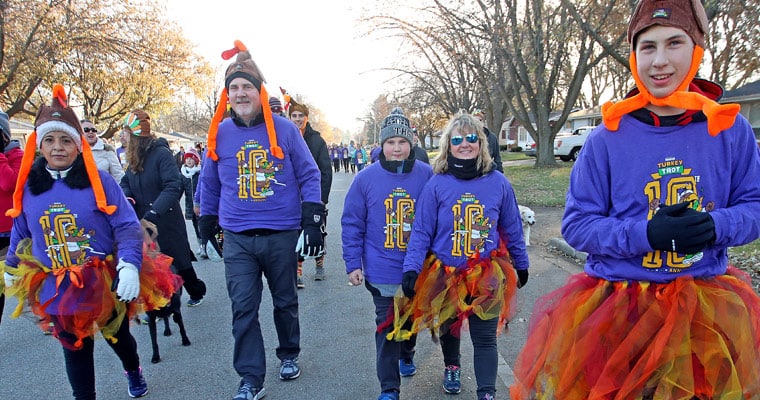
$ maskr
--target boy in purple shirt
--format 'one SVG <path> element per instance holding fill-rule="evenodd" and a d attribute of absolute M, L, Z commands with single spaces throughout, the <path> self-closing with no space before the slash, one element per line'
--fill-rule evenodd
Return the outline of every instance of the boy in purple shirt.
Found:
<path fill-rule="evenodd" d="M 756 398 L 760 393 L 760 302 L 746 274 L 728 265 L 727 248 L 751 242 L 760 236 L 760 158 L 750 124 L 739 114 L 737 105 L 718 105 L 722 89 L 714 83 L 694 78 L 703 54 L 708 19 L 699 0 L 641 0 L 631 19 L 627 36 L 632 48 L 630 61 L 637 88 L 623 101 L 602 106 L 604 124 L 591 133 L 572 171 L 562 231 L 569 244 L 589 254 L 583 274 L 572 277 L 567 285 L 536 302 L 527 342 L 515 366 L 515 383 L 511 389 L 512 399 L 553 398 L 557 393 L 572 398 Z"/>

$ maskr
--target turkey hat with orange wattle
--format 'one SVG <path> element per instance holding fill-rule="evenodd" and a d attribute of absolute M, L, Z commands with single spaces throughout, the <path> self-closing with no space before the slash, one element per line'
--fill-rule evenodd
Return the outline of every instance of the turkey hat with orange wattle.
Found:
<path fill-rule="evenodd" d="M 218 128 L 229 106 L 228 89 L 231 81 L 237 78 L 243 78 L 253 83 L 259 92 L 260 98 L 270 99 L 264 84 L 266 82 L 260 70 L 252 58 L 246 46 L 241 41 L 235 40 L 233 48 L 222 52 L 222 58 L 227 61 L 236 55 L 235 61 L 229 65 L 225 73 L 225 88 L 221 91 L 220 99 L 210 125 L 207 140 L 207 156 L 216 162 L 219 158 L 216 153 Z M 285 154 L 278 145 L 270 104 L 264 100 L 261 105 L 270 146 L 270 155 L 283 160 Z"/>
<path fill-rule="evenodd" d="M 37 113 L 35 121 L 35 129 L 27 139 L 26 145 L 13 197 L 13 207 L 6 212 L 6 216 L 15 217 L 21 215 L 23 191 L 34 161 L 36 151 L 45 135 L 52 132 L 64 132 L 72 138 L 81 152 L 87 174 L 93 190 L 98 209 L 109 215 L 116 211 L 116 206 L 108 205 L 98 170 L 89 145 L 86 140 L 82 140 L 83 132 L 79 119 L 72 109 L 68 107 L 68 98 L 62 85 L 54 84 L 52 94 L 52 101 L 50 106 L 42 105 Z"/>
<path fill-rule="evenodd" d="M 708 134 L 714 136 L 733 125 L 740 108 L 739 104 L 727 104 L 721 105 L 703 95 L 687 91 L 697 73 L 704 54 L 704 36 L 707 30 L 708 22 L 705 10 L 700 0 L 640 0 L 629 22 L 628 41 L 631 46 L 631 53 L 629 59 L 631 71 L 639 93 L 617 103 L 609 102 L 602 106 L 603 122 L 606 128 L 612 131 L 618 131 L 621 116 L 650 105 L 669 106 L 681 109 L 702 111 L 707 119 Z M 635 47 L 637 35 L 655 25 L 673 27 L 685 31 L 695 43 L 690 69 L 684 80 L 673 93 L 663 98 L 654 97 L 642 82 L 638 74 Z"/>

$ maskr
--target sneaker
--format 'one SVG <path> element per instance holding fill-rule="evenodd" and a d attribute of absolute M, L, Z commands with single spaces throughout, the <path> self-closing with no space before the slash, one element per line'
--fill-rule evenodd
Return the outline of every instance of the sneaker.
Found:
<path fill-rule="evenodd" d="M 222 261 L 222 257 L 216 250 L 213 245 L 209 245 L 206 250 L 207 258 L 211 261 L 217 263 Z"/>
<path fill-rule="evenodd" d="M 324 267 L 317 267 L 316 270 L 314 278 L 315 281 L 320 281 L 325 280 L 326 276 L 325 277 Z"/>
<path fill-rule="evenodd" d="M 378 398 L 378 400 L 399 400 L 399 392 L 395 390 L 392 390 L 388 391 L 382 392 Z"/>
<path fill-rule="evenodd" d="M 140 314 L 134 317 L 135 321 L 138 325 L 149 325 L 149 322 L 147 314 Z"/>
<path fill-rule="evenodd" d="M 401 377 L 409 377 L 415 375 L 416 371 L 416 367 L 413 361 L 410 357 L 409 359 L 399 359 L 399 369 Z"/>
<path fill-rule="evenodd" d="M 199 244 L 199 248 L 196 253 L 197 256 L 201 259 L 207 259 L 210 257 L 208 257 L 206 248 L 207 246 L 203 244 Z"/>
<path fill-rule="evenodd" d="M 203 298 L 199 298 L 201 299 L 189 299 L 187 302 L 187 306 L 190 307 L 196 307 L 202 304 L 203 302 Z"/>
<path fill-rule="evenodd" d="M 245 381 L 241 381 L 237 395 L 232 400 L 256 400 L 263 399 L 265 395 L 265 390 L 263 387 L 259 388 Z"/>
<path fill-rule="evenodd" d="M 485 394 L 479 397 L 478 400 L 494 400 L 494 395 L 490 393 L 485 393 Z"/>
<path fill-rule="evenodd" d="M 147 394 L 148 390 L 148 386 L 143 376 L 141 367 L 138 367 L 138 369 L 133 371 L 126 371 L 124 372 L 128 379 L 128 395 L 133 398 L 143 397 Z"/>
<path fill-rule="evenodd" d="M 460 367 L 453 365 L 447 365 L 444 372 L 443 388 L 446 393 L 455 394 L 461 392 L 460 372 Z"/>
<path fill-rule="evenodd" d="M 300 369 L 297 363 L 297 357 L 292 359 L 285 359 L 281 361 L 280 374 L 280 380 L 290 380 L 298 378 L 300 375 Z"/>
<path fill-rule="evenodd" d="M 54 333 L 54 324 L 55 323 L 51 322 L 43 329 L 43 334 L 46 335 L 53 335 Z"/>

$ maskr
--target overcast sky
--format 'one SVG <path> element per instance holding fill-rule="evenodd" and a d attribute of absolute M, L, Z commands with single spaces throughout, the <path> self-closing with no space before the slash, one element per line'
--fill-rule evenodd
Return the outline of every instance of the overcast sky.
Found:
<path fill-rule="evenodd" d="M 270 0 L 167 0 L 167 16 L 181 25 L 186 37 L 196 46 L 196 51 L 222 72 L 230 62 L 221 59 L 221 51 L 232 48 L 235 39 L 241 40 L 247 47 L 266 78 L 268 91 L 273 94 L 281 85 L 291 93 L 303 94 L 310 103 L 321 110 L 331 125 L 356 133 L 361 126 L 357 119 L 363 116 L 373 100 L 384 91 L 382 86 L 389 75 L 375 70 L 389 65 L 388 60 L 398 53 L 389 44 L 360 37 L 364 29 L 358 23 L 362 1 L 332 0 Z"/>

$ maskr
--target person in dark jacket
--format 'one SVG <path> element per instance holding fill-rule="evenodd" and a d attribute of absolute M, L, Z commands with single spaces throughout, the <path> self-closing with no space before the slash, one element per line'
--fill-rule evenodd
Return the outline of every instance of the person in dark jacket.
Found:
<path fill-rule="evenodd" d="M 330 158 L 326 143 L 318 131 L 314 130 L 308 121 L 309 109 L 306 105 L 298 103 L 291 97 L 289 111 L 291 120 L 300 130 L 315 161 L 320 171 L 321 199 L 324 206 L 328 203 L 332 180 L 332 171 Z M 324 254 L 315 259 L 316 263 L 316 267 L 314 279 L 320 281 L 325 279 L 324 264 Z M 303 258 L 299 256 L 297 275 L 297 287 L 302 289 L 305 285 L 303 281 L 303 267 L 302 269 Z M 327 208 L 325 214 L 327 216 Z"/>
<path fill-rule="evenodd" d="M 486 126 L 485 115 L 483 111 L 477 109 L 471 114 L 475 117 L 483 124 L 483 128 L 485 133 L 487 137 L 489 154 L 490 154 L 493 161 L 497 170 L 503 173 L 503 167 L 500 152 L 499 142 L 497 136 L 490 131 Z"/>
<path fill-rule="evenodd" d="M 200 163 L 200 156 L 195 149 L 191 149 L 184 154 L 184 163 L 180 169 L 183 179 L 183 190 L 185 201 L 185 219 L 192 221 L 197 240 L 200 248 L 197 254 L 202 258 L 208 258 L 202 246 L 200 232 L 198 226 L 198 216 L 194 211 L 194 196 L 197 190 L 201 168 Z"/>
<path fill-rule="evenodd" d="M 206 292 L 205 283 L 198 278 L 192 264 L 194 256 L 188 242 L 184 219 L 179 202 L 183 185 L 179 169 L 175 168 L 175 161 L 166 139 L 156 139 L 151 132 L 149 115 L 145 111 L 137 109 L 129 113 L 123 122 L 123 134 L 129 136 L 129 144 L 127 150 L 128 168 L 120 185 L 126 196 L 131 199 L 138 217 L 157 226 L 157 241 L 161 252 L 174 258 L 173 265 L 177 273 L 184 281 L 184 286 L 190 298 L 187 305 L 192 307 L 200 305 Z"/>
<path fill-rule="evenodd" d="M 412 150 L 415 155 L 415 159 L 430 165 L 429 157 L 426 150 L 419 146 L 419 140 L 416 128 L 413 128 L 413 145 Z"/>

